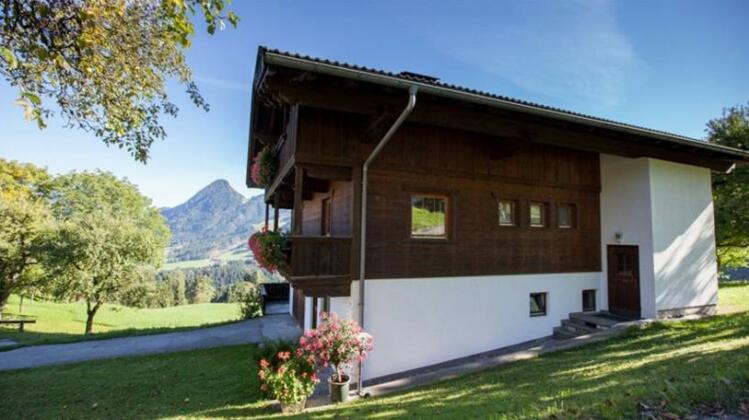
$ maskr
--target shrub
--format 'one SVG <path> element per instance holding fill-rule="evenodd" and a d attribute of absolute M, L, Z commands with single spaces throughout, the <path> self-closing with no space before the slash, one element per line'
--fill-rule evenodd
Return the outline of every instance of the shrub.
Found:
<path fill-rule="evenodd" d="M 312 356 L 303 352 L 299 352 L 295 345 L 285 342 L 275 342 L 267 346 L 265 350 L 261 350 L 265 355 L 271 350 L 276 352 L 270 356 L 259 359 L 259 367 L 258 374 L 261 384 L 260 390 L 267 396 L 278 400 L 283 403 L 291 404 L 300 402 L 311 396 L 319 380 L 315 372 L 315 362 Z"/>
<path fill-rule="evenodd" d="M 288 267 L 288 256 L 289 248 L 287 235 L 279 231 L 271 231 L 264 227 L 261 230 L 253 234 L 249 239 L 248 243 L 249 247 L 253 253 L 258 266 L 271 272 L 278 271 L 285 271 Z"/>
<path fill-rule="evenodd" d="M 243 291 L 239 297 L 240 309 L 242 319 L 248 319 L 260 317 L 263 315 L 263 308 L 262 297 L 257 287 L 253 288 L 249 288 Z"/>
<path fill-rule="evenodd" d="M 304 335 L 299 339 L 300 347 L 297 351 L 297 355 L 312 354 L 319 366 L 326 367 L 333 364 L 335 371 L 335 382 L 344 382 L 344 368 L 350 368 L 353 361 L 363 361 L 374 346 L 372 336 L 362 331 L 361 327 L 354 321 L 350 319 L 341 319 L 334 313 L 320 312 L 321 324 L 315 329 L 306 331 Z"/>
<path fill-rule="evenodd" d="M 256 185 L 262 188 L 266 188 L 272 183 L 277 171 L 277 165 L 270 146 L 265 146 L 258 154 L 254 160 L 251 169 L 251 178 Z"/>

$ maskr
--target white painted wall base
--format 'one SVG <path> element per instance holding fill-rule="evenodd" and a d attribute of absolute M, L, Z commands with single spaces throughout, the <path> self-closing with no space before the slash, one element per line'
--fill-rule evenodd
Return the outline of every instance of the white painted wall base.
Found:
<path fill-rule="evenodd" d="M 434 364 L 550 335 L 555 327 L 572 312 L 582 311 L 582 289 L 597 289 L 600 279 L 600 272 L 586 273 L 429 278 L 417 279 L 379 279 L 366 281 L 364 329 L 375 337 L 375 349 L 365 363 L 364 376 L 365 380 Z M 530 317 L 530 292 L 548 292 L 548 312 L 546 316 Z M 356 313 L 358 282 L 353 282 L 350 308 Z"/>

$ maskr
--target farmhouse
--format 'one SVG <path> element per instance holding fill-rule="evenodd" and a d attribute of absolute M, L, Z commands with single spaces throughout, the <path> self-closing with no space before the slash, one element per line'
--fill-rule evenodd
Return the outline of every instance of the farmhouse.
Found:
<path fill-rule="evenodd" d="M 679 136 L 441 83 L 437 78 L 408 72 L 393 73 L 260 48 L 255 73 L 249 145 L 247 186 L 256 187 L 248 169 L 262 150 L 272 153 L 277 172 L 265 188 L 265 202 L 275 210 L 275 223 L 266 216 L 270 229 L 278 228 L 278 209 L 292 209 L 289 268 L 285 274 L 293 288 L 291 311 L 303 328 L 315 327 L 318 311 L 327 310 L 358 319 L 375 338 L 376 348 L 363 367 L 363 379 L 368 380 L 547 336 L 572 313 L 599 312 L 626 318 L 655 318 L 714 312 L 717 301 L 717 270 L 710 171 L 730 171 L 733 165 L 749 162 L 749 153 Z"/>

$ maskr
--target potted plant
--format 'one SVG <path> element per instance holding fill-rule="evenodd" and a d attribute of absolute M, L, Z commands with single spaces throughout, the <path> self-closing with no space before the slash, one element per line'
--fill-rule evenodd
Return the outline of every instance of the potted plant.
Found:
<path fill-rule="evenodd" d="M 315 329 L 307 331 L 299 340 L 300 347 L 298 353 L 308 352 L 313 355 L 319 366 L 326 367 L 330 365 L 334 366 L 334 374 L 328 379 L 331 401 L 335 403 L 347 401 L 349 396 L 350 382 L 350 377 L 346 372 L 355 361 L 363 361 L 373 347 L 373 338 L 368 334 L 362 331 L 361 327 L 354 321 L 350 319 L 341 319 L 334 313 L 320 312 L 320 318 L 321 324 Z"/>
<path fill-rule="evenodd" d="M 285 272 L 288 268 L 288 257 L 289 249 L 287 236 L 284 232 L 271 231 L 265 226 L 261 230 L 255 233 L 249 238 L 248 245 L 254 255 L 255 260 L 259 266 L 271 272 L 278 271 Z"/>
<path fill-rule="evenodd" d="M 277 170 L 277 164 L 272 152 L 270 146 L 265 146 L 258 154 L 253 161 L 250 174 L 252 180 L 258 187 L 265 188 L 271 185 L 275 177 Z"/>
<path fill-rule="evenodd" d="M 260 388 L 268 397 L 279 400 L 282 413 L 299 413 L 304 410 L 307 398 L 311 396 L 319 380 L 315 372 L 315 364 L 312 356 L 297 353 L 292 349 L 279 351 L 271 358 L 260 358 L 258 374 L 261 384 Z"/>

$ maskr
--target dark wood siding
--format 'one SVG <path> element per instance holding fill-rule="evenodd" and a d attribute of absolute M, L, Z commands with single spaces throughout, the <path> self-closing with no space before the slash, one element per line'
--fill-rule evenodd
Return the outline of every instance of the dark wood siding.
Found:
<path fill-rule="evenodd" d="M 397 133 L 370 169 L 368 219 L 367 276 L 371 278 L 393 278 L 600 271 L 599 162 L 597 153 L 568 149 L 561 147 L 418 124 L 407 123 Z M 300 108 L 297 161 L 359 165 L 376 143 L 378 138 L 366 140 L 366 121 L 348 114 Z M 449 236 L 447 240 L 415 240 L 410 238 L 410 197 L 412 193 L 438 193 L 449 197 Z M 356 216 L 352 211 L 358 198 L 351 183 L 331 183 L 331 190 L 304 203 L 304 235 L 319 235 L 321 200 L 334 190 L 334 234 L 350 235 L 357 230 Z M 516 201 L 518 227 L 498 227 L 497 202 L 500 198 Z M 529 228 L 528 207 L 530 202 L 543 202 L 547 208 L 547 228 Z M 575 205 L 575 228 L 558 229 L 556 209 L 559 203 Z"/>
<path fill-rule="evenodd" d="M 326 198 L 330 198 L 332 206 L 331 213 L 332 218 L 331 225 L 331 236 L 350 236 L 352 233 L 351 224 L 353 197 L 353 188 L 351 182 L 337 182 L 331 182 L 329 191 L 324 193 L 315 193 L 312 199 L 304 202 L 303 221 L 303 235 L 312 236 L 316 236 L 321 234 L 322 219 L 321 221 L 322 200 Z"/>

